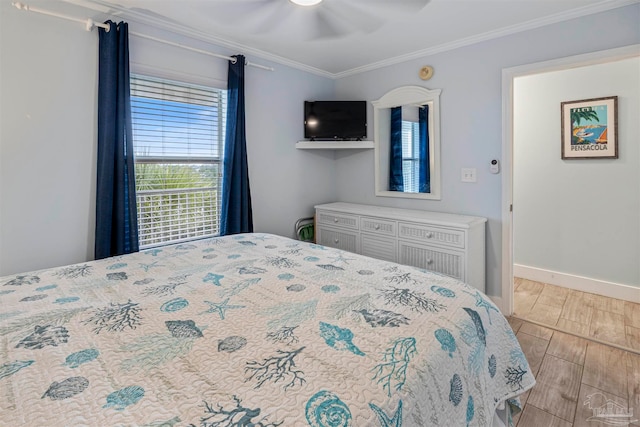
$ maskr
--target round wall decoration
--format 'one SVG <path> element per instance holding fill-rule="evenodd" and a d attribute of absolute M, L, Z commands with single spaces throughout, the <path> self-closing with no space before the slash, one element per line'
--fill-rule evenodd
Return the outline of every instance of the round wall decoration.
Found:
<path fill-rule="evenodd" d="M 433 67 L 429 66 L 425 66 L 420 69 L 419 73 L 419 77 L 423 80 L 428 80 L 432 77 L 434 72 Z"/>

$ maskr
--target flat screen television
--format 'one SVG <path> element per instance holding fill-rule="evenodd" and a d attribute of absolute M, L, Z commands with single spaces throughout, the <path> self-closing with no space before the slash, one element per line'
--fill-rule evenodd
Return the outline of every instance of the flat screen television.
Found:
<path fill-rule="evenodd" d="M 334 139 L 341 140 L 359 140 L 366 139 L 367 134 L 366 111 L 366 101 L 305 101 L 304 106 L 304 137 L 313 140 L 317 139 L 322 140 Z"/>

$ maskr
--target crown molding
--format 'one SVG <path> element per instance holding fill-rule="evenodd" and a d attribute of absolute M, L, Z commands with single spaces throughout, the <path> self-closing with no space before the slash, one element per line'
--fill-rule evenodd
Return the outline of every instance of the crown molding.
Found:
<path fill-rule="evenodd" d="M 340 72 L 333 73 L 295 61 L 221 37 L 214 36 L 168 19 L 115 5 L 103 0 L 61 0 L 67 3 L 73 4 L 106 15 L 117 16 L 122 19 L 131 20 L 154 28 L 190 38 L 194 40 L 225 48 L 239 51 L 246 56 L 253 55 L 262 59 L 283 65 L 325 78 L 338 79 L 417 59 L 486 41 L 530 30 L 565 21 L 640 3 L 640 0 L 610 0 L 557 14 L 543 18 L 531 20 L 524 23 L 502 28 L 429 48 L 390 58 Z"/>
<path fill-rule="evenodd" d="M 388 66 L 452 50 L 490 40 L 526 31 L 565 21 L 631 5 L 633 4 L 640 3 L 640 0 L 612 0 L 584 7 L 542 18 L 484 33 L 474 36 L 461 39 L 429 48 L 390 58 L 359 67 L 333 74 L 333 78 L 337 79 L 371 71 Z"/>

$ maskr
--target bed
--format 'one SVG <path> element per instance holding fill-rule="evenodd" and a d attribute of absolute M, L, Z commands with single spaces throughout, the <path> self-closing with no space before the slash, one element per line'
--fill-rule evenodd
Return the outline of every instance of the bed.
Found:
<path fill-rule="evenodd" d="M 123 256 L 0 278 L 0 426 L 257 426 L 489 426 L 509 422 L 511 414 L 519 410 L 518 396 L 536 383 L 524 355 L 506 319 L 486 296 L 468 285 L 442 275 L 274 235 L 258 233 L 221 237 L 151 249 Z"/>

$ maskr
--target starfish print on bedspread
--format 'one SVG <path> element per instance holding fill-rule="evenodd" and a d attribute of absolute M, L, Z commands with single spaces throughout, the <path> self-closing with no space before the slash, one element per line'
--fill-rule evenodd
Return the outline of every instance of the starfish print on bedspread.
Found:
<path fill-rule="evenodd" d="M 343 262 L 341 263 L 348 264 L 349 259 L 350 260 L 355 260 L 352 258 L 348 258 L 343 255 L 345 254 L 340 253 L 333 257 L 329 257 L 329 259 L 336 263 Z"/>
<path fill-rule="evenodd" d="M 210 306 L 209 309 L 200 314 L 213 313 L 218 313 L 221 319 L 224 320 L 226 311 L 232 309 L 236 309 L 245 308 L 245 306 L 237 305 L 228 305 L 230 298 L 228 298 L 221 302 L 217 302 L 203 301 Z"/>

